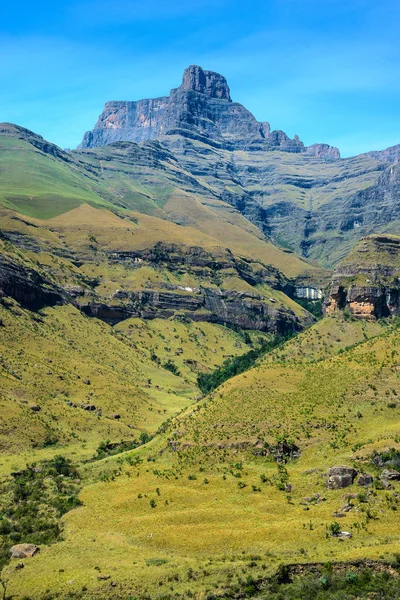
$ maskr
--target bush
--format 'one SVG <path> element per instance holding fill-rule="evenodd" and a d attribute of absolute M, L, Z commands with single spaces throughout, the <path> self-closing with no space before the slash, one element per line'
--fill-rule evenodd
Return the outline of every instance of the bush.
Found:
<path fill-rule="evenodd" d="M 170 359 L 168 359 L 168 361 L 162 365 L 164 368 L 168 370 L 172 373 L 177 376 L 180 376 L 181 373 L 175 363 Z"/>
<path fill-rule="evenodd" d="M 337 521 L 333 522 L 328 526 L 328 529 L 331 535 L 333 536 L 337 536 L 340 532 L 341 530 L 340 525 Z"/>

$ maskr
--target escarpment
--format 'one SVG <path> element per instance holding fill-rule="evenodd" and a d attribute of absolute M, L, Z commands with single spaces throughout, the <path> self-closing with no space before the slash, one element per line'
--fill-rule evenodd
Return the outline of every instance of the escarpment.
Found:
<path fill-rule="evenodd" d="M 86 133 L 79 148 L 87 148 L 106 145 L 121 140 L 138 142 L 146 140 L 159 139 L 168 144 L 168 137 L 177 134 L 190 137 L 227 149 L 262 148 L 266 150 L 280 150 L 297 153 L 305 152 L 335 159 L 339 154 L 337 149 L 330 150 L 328 146 L 306 148 L 297 135 L 292 139 L 282 131 L 271 131 L 269 123 L 259 122 L 243 105 L 232 101 L 229 87 L 225 78 L 216 72 L 205 70 L 193 64 L 184 71 L 181 87 L 170 90 L 170 95 L 157 98 L 134 101 L 117 101 L 107 102 L 93 130 Z"/>

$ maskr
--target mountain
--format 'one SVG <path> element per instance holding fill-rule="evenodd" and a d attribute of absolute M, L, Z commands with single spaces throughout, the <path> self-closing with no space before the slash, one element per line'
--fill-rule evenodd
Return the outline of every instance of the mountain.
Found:
<path fill-rule="evenodd" d="M 161 600 L 257 598 L 261 600 L 398 597 L 400 466 L 398 363 L 400 296 L 399 168 L 396 148 L 346 159 L 326 143 L 309 146 L 259 122 L 242 105 L 233 102 L 224 76 L 191 66 L 184 73 L 182 85 L 162 99 L 108 103 L 100 121 L 78 150 L 65 151 L 25 128 L 7 123 L 0 124 L 0 576 L 4 599 Z"/>
<path fill-rule="evenodd" d="M 166 135 L 177 134 L 207 142 L 213 146 L 232 150 L 259 147 L 270 150 L 279 149 L 291 152 L 307 152 L 312 155 L 327 156 L 338 159 L 339 154 L 338 150 L 325 145 L 316 145 L 306 149 L 297 136 L 291 139 L 282 131 L 271 131 L 268 122 L 259 123 L 251 113 L 240 104 L 232 101 L 229 87 L 225 78 L 220 74 L 192 65 L 184 71 L 181 87 L 171 90 L 169 96 L 132 102 L 108 102 L 93 131 L 85 134 L 80 148 L 103 146 L 118 141 L 132 141 L 137 142 L 155 139 L 163 139 Z"/>
<path fill-rule="evenodd" d="M 210 321 L 252 329 L 278 331 L 302 328 L 312 317 L 287 296 L 293 294 L 295 277 L 301 273 L 322 271 L 277 248 L 253 225 L 229 204 L 217 200 L 208 186 L 182 168 L 170 152 L 155 142 L 139 146 L 133 143 L 121 143 L 101 149 L 78 153 L 64 153 L 31 132 L 9 125 L 3 125 L 0 137 L 0 164 L 5 171 L 0 197 L 3 207 L 2 239 L 25 251 L 34 252 L 37 263 L 24 270 L 26 285 L 21 285 L 21 265 L 15 265 L 15 254 L 2 267 L 2 292 L 20 301 L 33 295 L 30 272 L 44 270 L 44 275 L 35 275 L 35 302 L 39 302 L 49 284 L 49 276 L 64 288 L 57 291 L 59 302 L 76 304 L 85 312 L 115 323 L 130 317 L 168 318 L 180 311 L 194 320 Z M 62 257 L 64 273 L 57 265 L 57 257 Z M 48 265 L 48 253 L 52 256 L 52 265 Z"/>
<path fill-rule="evenodd" d="M 79 150 L 104 146 L 123 141 L 157 140 L 173 154 L 184 169 L 207 184 L 215 196 L 238 209 L 277 244 L 291 249 L 330 268 L 344 257 L 360 237 L 379 231 L 398 232 L 398 223 L 392 223 L 398 200 L 398 191 L 390 198 L 372 190 L 381 189 L 385 180 L 391 177 L 392 165 L 398 162 L 399 146 L 342 160 L 338 149 L 326 144 L 314 144 L 306 148 L 296 135 L 292 140 L 283 131 L 272 131 L 268 123 L 259 121 L 240 104 L 231 100 L 230 90 L 225 77 L 197 66 L 190 66 L 185 70 L 181 86 L 172 90 L 169 96 L 132 102 L 108 102 L 93 130 L 85 135 Z M 367 200 L 365 204 L 359 201 L 359 196 L 373 195 L 375 210 L 379 212 L 379 218 L 375 221 Z"/>

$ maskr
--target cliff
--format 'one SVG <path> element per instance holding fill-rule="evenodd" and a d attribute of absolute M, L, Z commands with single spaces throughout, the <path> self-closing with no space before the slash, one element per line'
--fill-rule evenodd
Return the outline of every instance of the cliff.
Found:
<path fill-rule="evenodd" d="M 217 147 L 232 149 L 249 148 L 271 150 L 281 150 L 297 153 L 306 151 L 310 154 L 333 159 L 339 157 L 339 151 L 326 145 L 311 146 L 307 149 L 296 135 L 292 140 L 282 131 L 271 131 L 269 123 L 259 122 L 245 107 L 231 99 L 230 90 L 225 77 L 215 72 L 204 70 L 200 66 L 191 65 L 184 72 L 181 86 L 171 90 L 170 95 L 157 98 L 134 101 L 117 101 L 107 102 L 93 130 L 86 133 L 80 146 L 81 149 L 107 145 L 119 141 L 132 141 L 137 142 L 155 139 L 164 139 L 169 135 L 178 133 L 183 136 L 199 139 Z"/>
<path fill-rule="evenodd" d="M 385 235 L 377 235 L 363 238 L 350 255 L 340 264 L 334 272 L 328 295 L 325 300 L 323 309 L 325 314 L 333 314 L 341 310 L 348 310 L 354 318 L 374 320 L 384 317 L 400 315 L 400 237 Z"/>

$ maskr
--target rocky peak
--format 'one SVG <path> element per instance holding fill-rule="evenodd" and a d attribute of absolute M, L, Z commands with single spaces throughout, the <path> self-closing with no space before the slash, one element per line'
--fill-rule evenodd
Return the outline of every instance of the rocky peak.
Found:
<path fill-rule="evenodd" d="M 183 91 L 187 91 L 192 90 L 206 95 L 212 98 L 223 99 L 231 102 L 230 91 L 226 78 L 216 72 L 204 70 L 199 66 L 192 65 L 185 69 L 183 76 L 182 84 L 179 88 Z"/>
<path fill-rule="evenodd" d="M 292 140 L 281 130 L 272 131 L 268 122 L 260 122 L 240 103 L 232 101 L 228 84 L 225 77 L 213 71 L 208 71 L 197 65 L 192 65 L 185 69 L 181 85 L 171 90 L 169 96 L 135 101 L 117 101 L 107 102 L 93 130 L 86 133 L 79 148 L 92 148 L 122 141 L 140 142 L 150 140 L 162 140 L 163 144 L 175 151 L 177 136 L 193 139 L 210 145 L 228 150 L 267 151 L 282 151 L 294 153 L 304 153 L 306 148 L 297 135 Z M 319 145 L 318 149 L 311 147 L 310 153 L 320 158 L 337 156 L 338 151 L 327 146 Z"/>
<path fill-rule="evenodd" d="M 327 160 L 336 160 L 340 159 L 340 153 L 339 149 L 333 146 L 326 144 L 320 143 L 316 143 L 306 148 L 305 153 L 308 155 L 326 159 Z"/>

